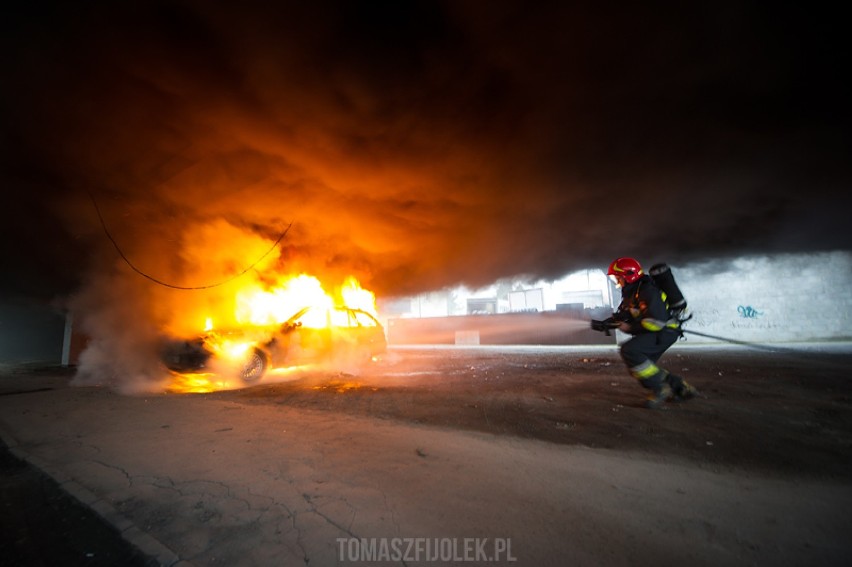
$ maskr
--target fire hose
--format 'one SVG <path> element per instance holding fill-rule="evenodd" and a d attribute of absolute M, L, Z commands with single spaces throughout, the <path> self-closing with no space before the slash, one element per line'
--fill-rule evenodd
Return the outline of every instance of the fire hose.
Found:
<path fill-rule="evenodd" d="M 686 333 L 712 339 L 756 349 L 779 353 L 788 352 L 794 352 L 789 349 L 768 346 L 756 343 L 705 333 L 679 327 L 676 331 L 682 334 Z M 611 331 L 618 328 L 621 325 L 622 321 L 613 317 L 603 320 L 591 320 L 591 328 L 596 331 L 603 332 L 608 336 L 611 336 Z M 689 319 L 684 319 L 683 322 Z"/>
<path fill-rule="evenodd" d="M 700 332 L 687 329 L 680 329 L 680 333 L 688 333 L 690 334 L 722 341 L 761 350 L 765 350 L 771 352 L 787 352 L 790 350 L 777 347 L 772 347 L 756 343 L 734 339 Z"/>

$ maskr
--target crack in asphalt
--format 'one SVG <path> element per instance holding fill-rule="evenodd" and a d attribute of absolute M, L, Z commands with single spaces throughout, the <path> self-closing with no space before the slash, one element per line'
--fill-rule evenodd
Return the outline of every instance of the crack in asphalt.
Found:
<path fill-rule="evenodd" d="M 310 559 L 303 541 L 303 532 L 298 523 L 299 512 L 294 510 L 285 503 L 278 500 L 274 497 L 251 491 L 250 487 L 245 487 L 245 492 L 250 496 L 268 500 L 270 504 L 267 506 L 255 507 L 248 499 L 238 496 L 230 486 L 224 482 L 208 480 L 190 480 L 176 483 L 169 477 L 151 477 L 155 479 L 151 486 L 174 491 L 180 496 L 184 498 L 202 495 L 212 495 L 208 492 L 203 490 L 199 492 L 188 486 L 206 484 L 218 486 L 224 489 L 224 494 L 211 494 L 218 499 L 216 503 L 221 503 L 225 498 L 243 504 L 247 510 L 255 513 L 256 517 L 249 521 L 248 525 L 258 524 L 264 515 L 272 513 L 272 508 L 277 507 L 285 511 L 286 515 L 278 521 L 278 527 L 288 522 L 293 531 L 298 549 L 294 549 L 284 538 L 281 542 L 294 554 L 301 557 L 305 565 L 309 565 Z M 217 542 L 212 542 L 209 546 L 195 554 L 187 560 L 191 560 L 201 557 L 213 551 Z M 276 529 L 276 533 L 287 533 L 291 530 Z M 312 512 L 316 510 L 307 510 Z"/>
<path fill-rule="evenodd" d="M 97 464 L 109 469 L 115 470 L 121 473 L 125 478 L 127 482 L 127 487 L 133 487 L 133 481 L 132 476 L 122 467 L 104 462 L 100 460 L 95 459 L 91 459 L 90 462 Z"/>
<path fill-rule="evenodd" d="M 328 523 L 343 532 L 354 538 L 358 537 L 347 528 L 341 525 L 324 513 L 319 510 L 313 502 L 311 496 L 306 493 L 302 493 L 302 497 L 309 506 L 309 510 L 308 511 L 316 514 L 322 518 Z M 351 507 L 347 501 L 346 505 Z"/>

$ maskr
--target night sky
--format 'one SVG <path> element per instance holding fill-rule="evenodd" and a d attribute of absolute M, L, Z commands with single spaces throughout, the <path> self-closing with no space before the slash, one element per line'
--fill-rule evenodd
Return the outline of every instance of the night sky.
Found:
<path fill-rule="evenodd" d="M 850 139 L 847 26 L 840 14 L 816 5 L 737 2 L 608 5 L 560 2 L 235 2 L 183 1 L 26 3 L 2 18 L 3 89 L 0 95 L 3 293 L 48 296 L 73 291 L 99 271 L 119 269 L 118 255 L 98 219 L 95 202 L 121 250 L 147 274 L 188 285 L 208 283 L 217 274 L 195 274 L 185 259 L 207 232 L 237 230 L 274 240 L 293 223 L 281 244 L 280 268 L 319 274 L 353 273 L 380 296 L 401 296 L 458 284 L 481 286 L 503 277 L 557 278 L 573 270 L 606 264 L 619 255 L 680 264 L 743 254 L 852 249 L 849 229 Z M 233 259 L 222 276 L 246 266 Z M 245 253 L 246 264 L 258 256 L 253 248 Z"/>

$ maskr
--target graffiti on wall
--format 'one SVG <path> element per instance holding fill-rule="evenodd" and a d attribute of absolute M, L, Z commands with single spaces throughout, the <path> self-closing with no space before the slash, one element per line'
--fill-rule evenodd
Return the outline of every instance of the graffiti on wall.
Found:
<path fill-rule="evenodd" d="M 737 309 L 740 319 L 731 321 L 731 326 L 738 329 L 765 330 L 779 328 L 779 324 L 776 322 L 763 320 L 759 320 L 765 313 L 749 305 L 739 305 Z"/>
<path fill-rule="evenodd" d="M 772 314 L 748 305 L 734 305 L 707 308 L 692 312 L 693 317 L 684 325 L 687 331 L 691 329 L 724 334 L 731 329 L 737 330 L 733 336 L 743 338 L 752 337 L 751 333 L 760 333 L 773 332 L 784 329 L 784 325 L 775 319 Z M 731 316 L 735 307 L 737 315 Z M 745 332 L 750 335 L 735 334 Z"/>
<path fill-rule="evenodd" d="M 689 326 L 703 328 L 712 328 L 717 321 L 723 317 L 723 312 L 717 308 L 710 308 L 709 309 L 705 309 L 696 312 L 690 313 Z"/>
<path fill-rule="evenodd" d="M 751 306 L 746 306 L 740 305 L 737 309 L 739 313 L 741 318 L 752 319 L 756 319 L 763 315 L 763 312 L 759 311 Z"/>

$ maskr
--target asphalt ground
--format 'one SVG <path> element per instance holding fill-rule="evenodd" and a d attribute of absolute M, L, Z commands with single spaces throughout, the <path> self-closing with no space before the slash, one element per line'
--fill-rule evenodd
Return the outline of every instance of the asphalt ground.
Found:
<path fill-rule="evenodd" d="M 19 369 L 0 373 L 0 433 L 11 448 L 0 447 L 2 565 L 237 565 L 344 564 L 333 544 L 339 535 L 455 533 L 512 534 L 522 565 L 691 563 L 696 564 L 843 565 L 850 555 L 852 449 L 852 347 L 847 344 L 786 346 L 774 352 L 734 348 L 673 348 L 660 363 L 688 378 L 704 395 L 654 412 L 643 408 L 643 391 L 626 374 L 614 349 L 394 349 L 383 363 L 356 373 L 319 369 L 242 389 L 194 394 L 120 395 L 104 387 L 70 387 L 73 372 L 66 369 Z"/>
<path fill-rule="evenodd" d="M 154 558 L 148 557 L 123 538 L 119 531 L 95 512 L 64 491 L 52 478 L 28 463 L 16 457 L 4 443 L 0 442 L 0 565 L 9 566 L 55 567 L 61 565 L 72 567 L 93 566 L 106 566 L 149 567 L 159 564 Z"/>

